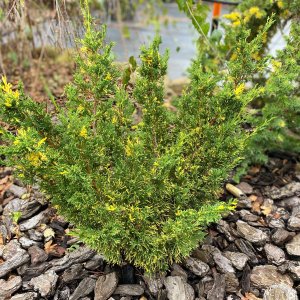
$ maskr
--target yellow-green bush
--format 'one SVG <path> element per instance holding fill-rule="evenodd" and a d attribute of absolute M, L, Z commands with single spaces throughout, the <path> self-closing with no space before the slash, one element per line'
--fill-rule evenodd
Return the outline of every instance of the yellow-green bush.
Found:
<path fill-rule="evenodd" d="M 160 39 L 156 37 L 150 46 L 141 48 L 141 63 L 137 70 L 137 78 L 133 91 L 127 91 L 123 76 L 114 64 L 111 44 L 104 44 L 105 28 L 94 30 L 89 13 L 85 10 L 85 21 L 86 33 L 76 59 L 77 68 L 73 82 L 66 87 L 67 102 L 65 107 L 56 106 L 56 115 L 49 115 L 44 108 L 25 95 L 21 87 L 15 92 L 4 77 L 0 87 L 0 113 L 2 121 L 10 125 L 9 130 L 2 129 L 2 137 L 6 143 L 0 148 L 6 158 L 4 163 L 15 167 L 18 175 L 26 182 L 36 182 L 63 216 L 76 225 L 78 236 L 91 247 L 101 252 L 112 263 L 128 261 L 150 272 L 166 269 L 171 262 L 177 261 L 188 255 L 204 237 L 204 229 L 210 223 L 218 220 L 222 214 L 234 209 L 234 202 L 218 202 L 223 183 L 232 169 L 240 160 L 246 144 L 251 133 L 243 129 L 241 125 L 247 117 L 247 104 L 263 92 L 259 87 L 246 88 L 245 84 L 252 74 L 265 71 L 266 59 L 258 61 L 252 58 L 252 54 L 260 48 L 266 31 L 270 26 L 270 21 L 254 40 L 247 43 L 249 32 L 242 29 L 236 36 L 236 60 L 229 63 L 219 74 L 205 71 L 200 57 L 194 61 L 191 71 L 191 82 L 178 104 L 177 111 L 169 111 L 164 105 L 164 77 L 166 73 L 168 54 L 159 54 Z M 132 121 L 136 106 L 142 110 L 141 120 L 137 123 Z"/>
<path fill-rule="evenodd" d="M 251 128 L 261 128 L 257 134 L 252 136 L 248 145 L 245 149 L 244 158 L 236 174 L 236 179 L 247 170 L 249 164 L 264 163 L 268 160 L 268 151 L 279 150 L 286 150 L 300 153 L 300 99 L 299 95 L 300 75 L 300 58 L 299 54 L 300 38 L 300 4 L 299 0 L 289 0 L 285 1 L 275 0 L 244 0 L 228 14 L 221 16 L 220 25 L 224 31 L 216 30 L 211 36 L 205 35 L 205 31 L 200 31 L 198 47 L 204 71 L 208 73 L 215 72 L 216 75 L 229 64 L 240 65 L 235 63 L 242 48 L 236 46 L 236 36 L 245 28 L 250 31 L 247 40 L 250 44 L 263 29 L 268 19 L 272 18 L 273 22 L 268 31 L 264 33 L 261 46 L 251 53 L 251 57 L 258 62 L 265 59 L 269 55 L 269 66 L 264 72 L 258 73 L 253 72 L 247 83 L 248 86 L 260 87 L 263 93 L 253 101 L 249 107 L 251 111 L 245 122 Z M 284 27 L 291 23 L 291 30 L 286 38 L 287 44 L 285 48 L 270 56 L 270 43 L 275 34 Z M 177 0 L 180 7 L 194 20 L 202 12 L 206 12 L 202 5 L 194 6 L 191 0 L 185 1 Z M 197 18 L 196 29 L 205 28 L 206 17 Z"/>

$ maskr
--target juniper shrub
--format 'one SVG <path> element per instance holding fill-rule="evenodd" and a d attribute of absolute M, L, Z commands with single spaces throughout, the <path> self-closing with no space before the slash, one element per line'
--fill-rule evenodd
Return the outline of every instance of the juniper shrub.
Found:
<path fill-rule="evenodd" d="M 168 52 L 161 54 L 159 50 L 160 38 L 156 37 L 149 47 L 142 46 L 133 92 L 128 89 L 124 76 L 113 61 L 112 43 L 105 44 L 105 27 L 94 29 L 89 12 L 84 10 L 86 31 L 76 58 L 77 69 L 73 81 L 66 88 L 67 102 L 65 107 L 60 107 L 54 102 L 56 109 L 55 115 L 46 112 L 44 107 L 25 95 L 21 85 L 15 90 L 3 77 L 0 89 L 0 112 L 2 123 L 1 137 L 5 143 L 0 150 L 5 156 L 4 164 L 14 166 L 18 176 L 28 183 L 37 183 L 61 214 L 76 226 L 76 233 L 82 241 L 103 254 L 110 263 L 130 262 L 150 273 L 167 269 L 168 265 L 189 255 L 204 237 L 207 225 L 220 219 L 223 214 L 235 208 L 235 201 L 219 201 L 223 183 L 232 169 L 239 163 L 252 132 L 242 129 L 248 114 L 247 106 L 254 99 L 261 96 L 264 90 L 259 87 L 246 88 L 247 81 L 254 74 L 264 72 L 268 58 L 256 61 L 252 56 L 262 45 L 264 36 L 271 25 L 270 20 L 257 36 L 248 44 L 249 31 L 242 28 L 236 36 L 236 43 L 233 48 L 237 59 L 228 62 L 225 68 L 218 73 L 206 70 L 200 54 L 194 61 L 190 73 L 191 83 L 178 103 L 176 111 L 169 111 L 164 104 L 164 79 L 167 69 Z M 136 106 L 142 110 L 141 120 L 133 122 Z"/>

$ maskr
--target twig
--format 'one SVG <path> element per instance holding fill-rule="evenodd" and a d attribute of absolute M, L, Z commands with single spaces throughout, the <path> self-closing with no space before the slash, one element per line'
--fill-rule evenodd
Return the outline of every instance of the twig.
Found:
<path fill-rule="evenodd" d="M 222 61 L 224 61 L 219 55 L 218 51 L 215 48 L 210 42 L 205 34 L 202 29 L 200 25 L 194 16 L 192 11 L 187 1 L 185 2 L 190 14 L 192 18 L 196 24 L 199 30 L 199 31 L 203 37 L 208 46 L 211 48 L 218 58 Z"/>

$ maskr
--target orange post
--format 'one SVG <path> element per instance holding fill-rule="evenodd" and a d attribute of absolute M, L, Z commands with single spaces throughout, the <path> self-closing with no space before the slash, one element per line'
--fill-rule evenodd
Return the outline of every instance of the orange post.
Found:
<path fill-rule="evenodd" d="M 222 4 L 220 3 L 214 3 L 213 6 L 212 24 L 211 32 L 212 32 L 216 29 L 218 28 L 219 18 L 221 16 Z"/>
<path fill-rule="evenodd" d="M 213 19 L 219 18 L 221 14 L 222 6 L 222 4 L 220 3 L 214 3 L 213 6 Z"/>

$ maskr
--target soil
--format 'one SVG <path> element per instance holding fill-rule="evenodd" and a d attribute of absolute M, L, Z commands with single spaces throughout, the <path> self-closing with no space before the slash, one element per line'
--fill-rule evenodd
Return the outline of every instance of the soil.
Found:
<path fill-rule="evenodd" d="M 64 88 L 72 79 L 75 66 L 74 62 L 72 60 L 72 53 L 66 50 L 60 52 L 51 48 L 45 48 L 41 57 L 41 50 L 37 50 L 30 62 L 30 66 L 20 68 L 7 58 L 4 64 L 11 67 L 5 70 L 8 82 L 11 82 L 16 88 L 19 82 L 22 82 L 26 93 L 33 99 L 38 102 L 51 106 L 50 96 L 53 96 L 56 100 L 59 103 L 64 101 Z"/>

